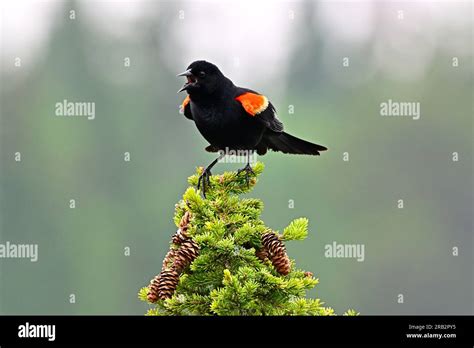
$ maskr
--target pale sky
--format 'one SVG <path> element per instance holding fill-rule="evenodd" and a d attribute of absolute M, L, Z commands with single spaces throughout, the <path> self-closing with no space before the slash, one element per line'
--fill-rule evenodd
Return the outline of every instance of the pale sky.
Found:
<path fill-rule="evenodd" d="M 371 72 L 380 71 L 395 79 L 416 79 L 423 75 L 435 51 L 439 48 L 464 54 L 469 48 L 465 44 L 472 18 L 469 2 L 453 4 L 448 1 L 436 2 L 425 1 L 414 3 L 408 2 L 354 1 L 317 2 L 313 24 L 303 23 L 310 30 L 318 32 L 324 42 L 324 55 L 327 59 L 327 69 L 331 69 L 333 56 L 351 54 L 352 47 L 374 41 L 372 56 L 368 57 Z M 197 1 L 182 3 L 183 11 L 176 11 L 174 34 L 165 45 L 169 45 L 169 50 L 164 50 L 165 59 L 172 71 L 178 66 L 184 67 L 193 60 L 203 58 L 215 62 L 238 83 L 245 85 L 248 72 L 257 67 L 261 80 L 271 84 L 286 74 L 289 50 L 299 43 L 294 30 L 302 24 L 299 20 L 304 17 L 302 1 L 215 1 Z M 11 0 L 2 2 L 2 47 L 3 69 L 11 70 L 14 57 L 21 57 L 26 68 L 37 59 L 41 59 L 45 47 L 54 24 L 53 20 L 60 10 L 69 16 L 61 1 L 41 1 Z M 87 20 L 91 30 L 116 39 L 133 40 L 142 18 L 152 15 L 165 6 L 167 2 L 135 1 L 83 1 L 78 2 L 76 12 L 77 20 Z M 177 50 L 183 53 L 178 59 L 171 53 Z M 399 59 L 400 54 L 412 63 Z"/>

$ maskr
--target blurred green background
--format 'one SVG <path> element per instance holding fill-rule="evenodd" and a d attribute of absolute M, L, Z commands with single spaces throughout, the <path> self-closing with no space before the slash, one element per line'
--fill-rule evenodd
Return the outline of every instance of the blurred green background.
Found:
<path fill-rule="evenodd" d="M 0 259 L 0 314 L 143 314 L 146 308 L 135 295 L 159 271 L 170 237 L 177 230 L 172 221 L 174 206 L 187 186 L 187 178 L 199 166 L 207 165 L 214 157 L 203 150 L 207 144 L 191 122 L 177 112 L 184 95 L 176 93 L 184 81 L 176 77 L 192 60 L 205 59 L 216 63 L 234 83 L 263 92 L 272 100 L 288 132 L 330 147 L 320 158 L 271 153 L 259 158 L 267 167 L 252 196 L 265 201 L 264 222 L 280 232 L 293 218 L 304 216 L 310 218 L 310 235 L 306 241 L 288 243 L 288 252 L 301 268 L 314 272 L 321 282 L 309 296 L 320 298 L 339 313 L 354 307 L 363 314 L 473 314 L 473 125 L 472 2 L 289 2 L 213 1 L 127 2 L 53 1 L 2 3 L 0 163 L 0 242 L 39 244 L 39 259 L 36 263 L 23 259 Z M 380 103 L 390 100 L 421 103 L 421 119 L 380 116 Z M 334 242 L 364 244 L 365 260 L 325 258 L 323 246 Z M 55 116 L 55 103 L 64 101 L 95 102 L 95 119 Z M 240 164 L 219 164 L 213 173 L 240 168 Z M 69 199 L 76 199 L 76 209 L 69 209 Z M 397 209 L 397 200 L 404 199 L 404 209 Z M 21 152 L 21 162 L 15 162 L 15 152 Z M 131 154 L 131 162 L 124 161 L 125 151 Z M 459 153 L 459 161 L 452 162 L 453 152 Z M 399 293 L 404 295 L 404 303 L 397 303 Z M 343 152 L 349 152 L 349 161 L 343 161 Z M 453 247 L 459 247 L 459 256 L 453 256 Z M 349 66 L 343 66 L 344 57 L 349 57 Z M 75 295 L 76 303 L 70 303 L 70 293 Z"/>

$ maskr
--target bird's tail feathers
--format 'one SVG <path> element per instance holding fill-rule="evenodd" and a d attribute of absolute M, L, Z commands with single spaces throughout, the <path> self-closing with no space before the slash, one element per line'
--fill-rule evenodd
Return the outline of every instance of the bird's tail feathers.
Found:
<path fill-rule="evenodd" d="M 264 135 L 263 141 L 268 148 L 274 151 L 279 151 L 284 153 L 293 154 L 320 155 L 320 151 L 324 151 L 328 149 L 321 145 L 315 144 L 293 136 L 287 133 L 283 132 L 281 133 L 268 133 Z"/>

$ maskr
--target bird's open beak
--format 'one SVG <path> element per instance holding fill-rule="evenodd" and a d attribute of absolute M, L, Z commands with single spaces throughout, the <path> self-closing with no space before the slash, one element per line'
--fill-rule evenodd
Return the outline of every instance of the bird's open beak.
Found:
<path fill-rule="evenodd" d="M 177 77 L 184 76 L 191 76 L 192 74 L 191 69 L 189 69 L 177 75 Z"/>
<path fill-rule="evenodd" d="M 197 78 L 192 74 L 191 69 L 189 69 L 177 75 L 179 78 L 179 76 L 183 76 L 187 77 L 187 81 L 183 86 L 177 93 L 179 93 L 187 89 L 188 87 L 197 83 Z"/>

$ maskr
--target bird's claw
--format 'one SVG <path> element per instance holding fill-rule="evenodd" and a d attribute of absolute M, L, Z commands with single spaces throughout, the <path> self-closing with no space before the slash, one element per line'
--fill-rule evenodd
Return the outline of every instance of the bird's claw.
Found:
<path fill-rule="evenodd" d="M 211 185 L 210 180 L 210 178 L 212 174 L 210 170 L 206 168 L 205 168 L 199 178 L 198 181 L 197 189 L 199 190 L 202 183 L 202 192 L 205 199 L 206 197 L 206 187 L 208 187 Z"/>
<path fill-rule="evenodd" d="M 255 175 L 255 173 L 249 163 L 243 168 L 237 171 L 237 175 L 240 175 L 240 173 L 245 172 L 245 178 L 247 186 L 248 187 L 249 187 L 250 177 L 251 175 Z"/>

